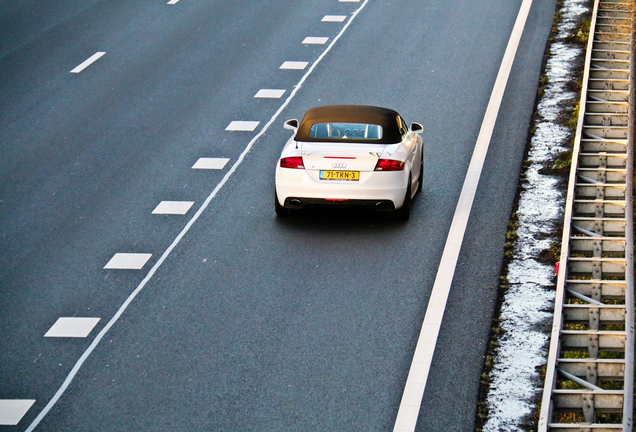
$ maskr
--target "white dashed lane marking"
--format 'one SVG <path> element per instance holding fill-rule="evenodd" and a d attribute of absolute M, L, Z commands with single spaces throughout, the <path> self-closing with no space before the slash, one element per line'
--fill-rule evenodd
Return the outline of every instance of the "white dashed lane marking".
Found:
<path fill-rule="evenodd" d="M 171 5 L 173 5 L 177 3 L 178 3 L 179 0 L 171 0 L 166 4 Z"/>
<path fill-rule="evenodd" d="M 254 131 L 260 122 L 258 121 L 233 121 L 224 129 L 227 131 Z"/>
<path fill-rule="evenodd" d="M 307 37 L 303 40 L 302 44 L 316 44 L 321 45 L 325 44 L 328 40 L 328 37 Z"/>
<path fill-rule="evenodd" d="M 199 158 L 195 164 L 190 168 L 195 169 L 211 169 L 218 170 L 223 169 L 229 160 L 228 158 Z"/>
<path fill-rule="evenodd" d="M 284 69 L 301 70 L 305 69 L 308 64 L 308 62 L 298 61 L 285 61 L 280 67 L 280 69 Z"/>
<path fill-rule="evenodd" d="M 103 52 L 97 52 L 79 65 L 77 67 L 70 71 L 70 73 L 79 73 L 81 72 L 93 63 L 107 53 Z"/>
<path fill-rule="evenodd" d="M 143 268 L 143 267 L 153 254 L 137 253 L 116 253 L 111 259 L 104 267 L 104 269 L 131 269 L 138 270 Z"/>
<path fill-rule="evenodd" d="M 346 18 L 346 16 L 344 15 L 327 15 L 323 17 L 321 21 L 324 22 L 339 22 L 337 23 L 343 22 Z"/>
<path fill-rule="evenodd" d="M 281 98 L 285 92 L 285 90 L 279 89 L 260 89 L 254 97 L 257 98 Z"/>
<path fill-rule="evenodd" d="M 0 400 L 0 425 L 9 425 L 13 426 L 18 424 L 22 418 L 35 402 L 35 400 Z"/>
<path fill-rule="evenodd" d="M 99 322 L 100 318 L 79 317 L 60 317 L 44 336 L 45 337 L 79 338 L 83 338 L 87 337 L 98 322 Z"/>
<path fill-rule="evenodd" d="M 162 214 L 181 215 L 185 215 L 195 202 L 189 201 L 162 201 L 152 212 L 152 214 Z"/>

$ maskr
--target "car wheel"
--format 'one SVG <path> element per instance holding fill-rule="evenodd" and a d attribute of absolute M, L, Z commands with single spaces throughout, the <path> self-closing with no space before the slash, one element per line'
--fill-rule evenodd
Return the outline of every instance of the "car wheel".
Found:
<path fill-rule="evenodd" d="M 408 220 L 410 216 L 411 198 L 411 184 L 410 179 L 409 181 L 404 201 L 402 207 L 396 210 L 392 214 L 392 219 L 404 221 Z"/>
<path fill-rule="evenodd" d="M 275 192 L 275 211 L 278 216 L 288 216 L 292 215 L 293 211 L 294 210 L 290 209 L 286 208 L 281 205 L 280 205 L 277 194 Z"/>
<path fill-rule="evenodd" d="M 418 181 L 418 185 L 417 192 L 421 192 L 423 188 L 423 154 L 422 152 L 422 157 L 420 167 Z"/>

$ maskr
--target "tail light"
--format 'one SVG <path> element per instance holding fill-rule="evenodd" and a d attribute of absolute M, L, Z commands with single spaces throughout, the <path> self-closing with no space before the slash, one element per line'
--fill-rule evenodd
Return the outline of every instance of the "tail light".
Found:
<path fill-rule="evenodd" d="M 375 167 L 374 171 L 402 171 L 404 168 L 404 163 L 403 161 L 388 159 L 379 159 Z"/>
<path fill-rule="evenodd" d="M 302 157 L 285 157 L 287 158 L 282 158 L 280 161 L 280 167 L 284 168 L 301 169 L 305 169 Z"/>

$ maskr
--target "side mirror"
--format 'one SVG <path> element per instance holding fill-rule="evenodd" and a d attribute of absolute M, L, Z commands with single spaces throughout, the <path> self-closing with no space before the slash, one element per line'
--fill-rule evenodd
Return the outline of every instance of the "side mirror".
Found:
<path fill-rule="evenodd" d="M 292 131 L 296 132 L 298 128 L 298 120 L 296 119 L 289 119 L 291 120 L 287 120 L 284 124 L 284 129 L 292 130 Z"/>
<path fill-rule="evenodd" d="M 418 134 L 423 132 L 423 127 L 421 124 L 414 122 L 413 121 L 410 128 L 411 132 Z"/>

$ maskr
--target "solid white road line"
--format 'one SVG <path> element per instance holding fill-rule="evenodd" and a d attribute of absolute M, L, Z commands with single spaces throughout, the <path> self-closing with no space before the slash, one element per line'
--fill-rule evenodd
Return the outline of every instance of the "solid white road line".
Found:
<path fill-rule="evenodd" d="M 79 73 L 81 72 L 93 63 L 107 53 L 103 52 L 97 52 L 79 65 L 77 67 L 70 71 L 70 73 Z"/>
<path fill-rule="evenodd" d="M 501 103 L 514 59 L 533 0 L 524 0 L 519 11 L 491 96 L 464 183 L 438 270 L 414 355 L 394 427 L 394 432 L 413 432 L 415 429 L 443 316 L 469 216 Z"/>
<path fill-rule="evenodd" d="M 135 298 L 145 287 L 157 271 L 208 207 L 210 203 L 231 177 L 241 164 L 256 142 L 278 118 L 281 113 L 291 102 L 304 83 L 322 60 L 330 51 L 370 0 L 364 0 L 363 4 L 352 14 L 350 18 L 337 35 L 299 81 L 285 101 L 257 134 L 252 138 L 231 168 L 174 240 L 148 272 L 146 276 L 129 296 L 110 320 L 97 335 L 89 346 L 78 360 L 56 393 L 24 432 L 33 432 L 38 425 L 59 400 L 73 380 L 82 366 L 108 332 L 117 322 Z"/>

